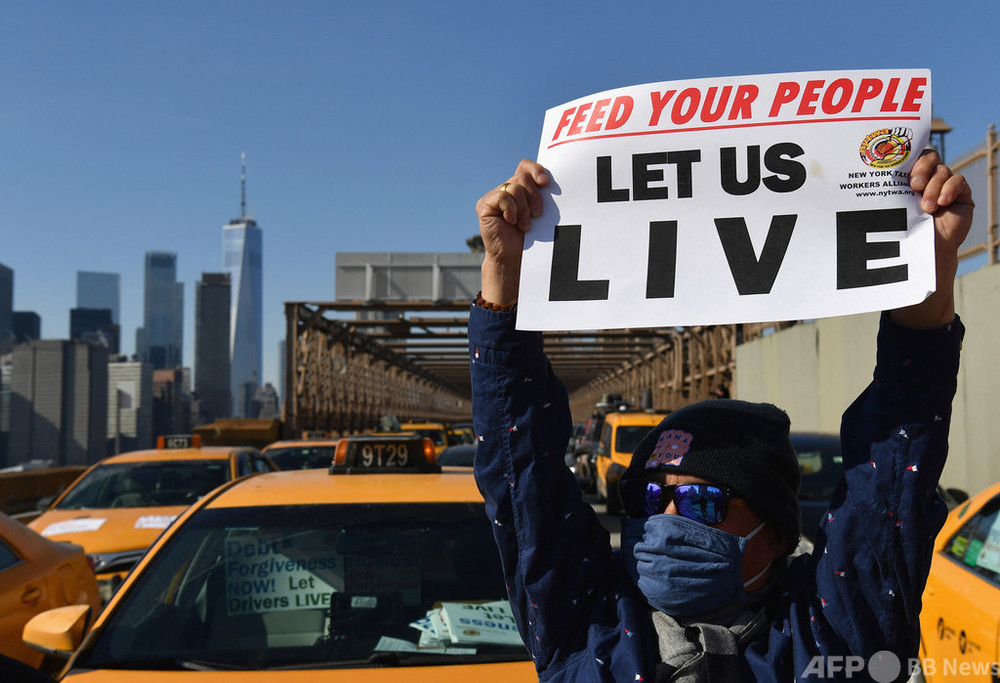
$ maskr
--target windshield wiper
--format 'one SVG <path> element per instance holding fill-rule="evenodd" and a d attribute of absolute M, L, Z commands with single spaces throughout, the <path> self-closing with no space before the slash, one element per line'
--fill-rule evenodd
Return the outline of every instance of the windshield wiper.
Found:
<path fill-rule="evenodd" d="M 218 662 L 203 660 L 188 660 L 180 658 L 165 658 L 118 660 L 87 664 L 88 667 L 96 668 L 117 669 L 148 670 L 181 670 L 204 671 L 231 670 L 248 670 L 247 666 L 226 662 Z"/>
<path fill-rule="evenodd" d="M 368 661 L 376 666 L 398 666 L 452 664 L 478 664 L 494 662 L 519 661 L 529 659 L 527 651 L 495 652 L 468 654 L 449 654 L 445 652 L 419 651 L 415 652 L 405 651 L 386 651 L 373 653 Z"/>

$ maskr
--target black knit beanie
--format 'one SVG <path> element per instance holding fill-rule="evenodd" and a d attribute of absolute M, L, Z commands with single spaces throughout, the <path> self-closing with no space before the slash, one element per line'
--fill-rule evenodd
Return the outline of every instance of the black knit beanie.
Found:
<path fill-rule="evenodd" d="M 788 553 L 796 547 L 800 534 L 800 517 L 798 497 L 801 476 L 797 457 L 789 439 L 790 420 L 785 412 L 770 404 L 726 399 L 712 399 L 693 404 L 672 412 L 639 443 L 621 480 L 643 478 L 652 471 L 691 475 L 733 489 L 734 496 L 744 499 L 755 513 L 788 540 Z"/>

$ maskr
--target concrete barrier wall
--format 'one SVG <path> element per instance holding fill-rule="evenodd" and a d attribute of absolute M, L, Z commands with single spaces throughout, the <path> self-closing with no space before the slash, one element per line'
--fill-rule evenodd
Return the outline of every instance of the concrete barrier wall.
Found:
<path fill-rule="evenodd" d="M 798 325 L 736 348 L 735 397 L 747 400 L 772 402 L 789 412 L 794 431 L 839 432 L 841 413 L 869 382 L 874 364 L 878 313 L 827 319 Z M 967 328 L 952 421 L 949 458 L 942 477 L 942 484 L 976 493 L 1000 478 L 1000 364 L 1000 267 L 985 267 L 958 278 L 955 305 Z"/>

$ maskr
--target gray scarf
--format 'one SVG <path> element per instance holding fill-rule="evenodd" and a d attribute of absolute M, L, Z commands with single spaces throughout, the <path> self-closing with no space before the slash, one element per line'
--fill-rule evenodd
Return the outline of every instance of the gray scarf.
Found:
<path fill-rule="evenodd" d="M 686 683 L 703 683 L 707 681 L 736 681 L 740 679 L 742 652 L 770 622 L 767 608 L 751 609 L 737 608 L 713 619 L 713 623 L 694 623 L 682 624 L 672 617 L 658 611 L 652 613 L 652 621 L 657 633 L 661 663 L 656 666 L 656 681 L 666 681 Z"/>

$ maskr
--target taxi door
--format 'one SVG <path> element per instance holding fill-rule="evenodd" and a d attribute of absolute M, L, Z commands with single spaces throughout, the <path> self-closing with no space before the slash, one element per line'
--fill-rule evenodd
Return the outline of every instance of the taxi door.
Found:
<path fill-rule="evenodd" d="M 948 538 L 934 556 L 924 595 L 921 616 L 921 669 L 927 682 L 976 680 L 985 681 L 998 680 L 997 663 L 1000 659 L 1000 534 L 1000 497 L 995 497 L 969 518 L 952 537 Z"/>

